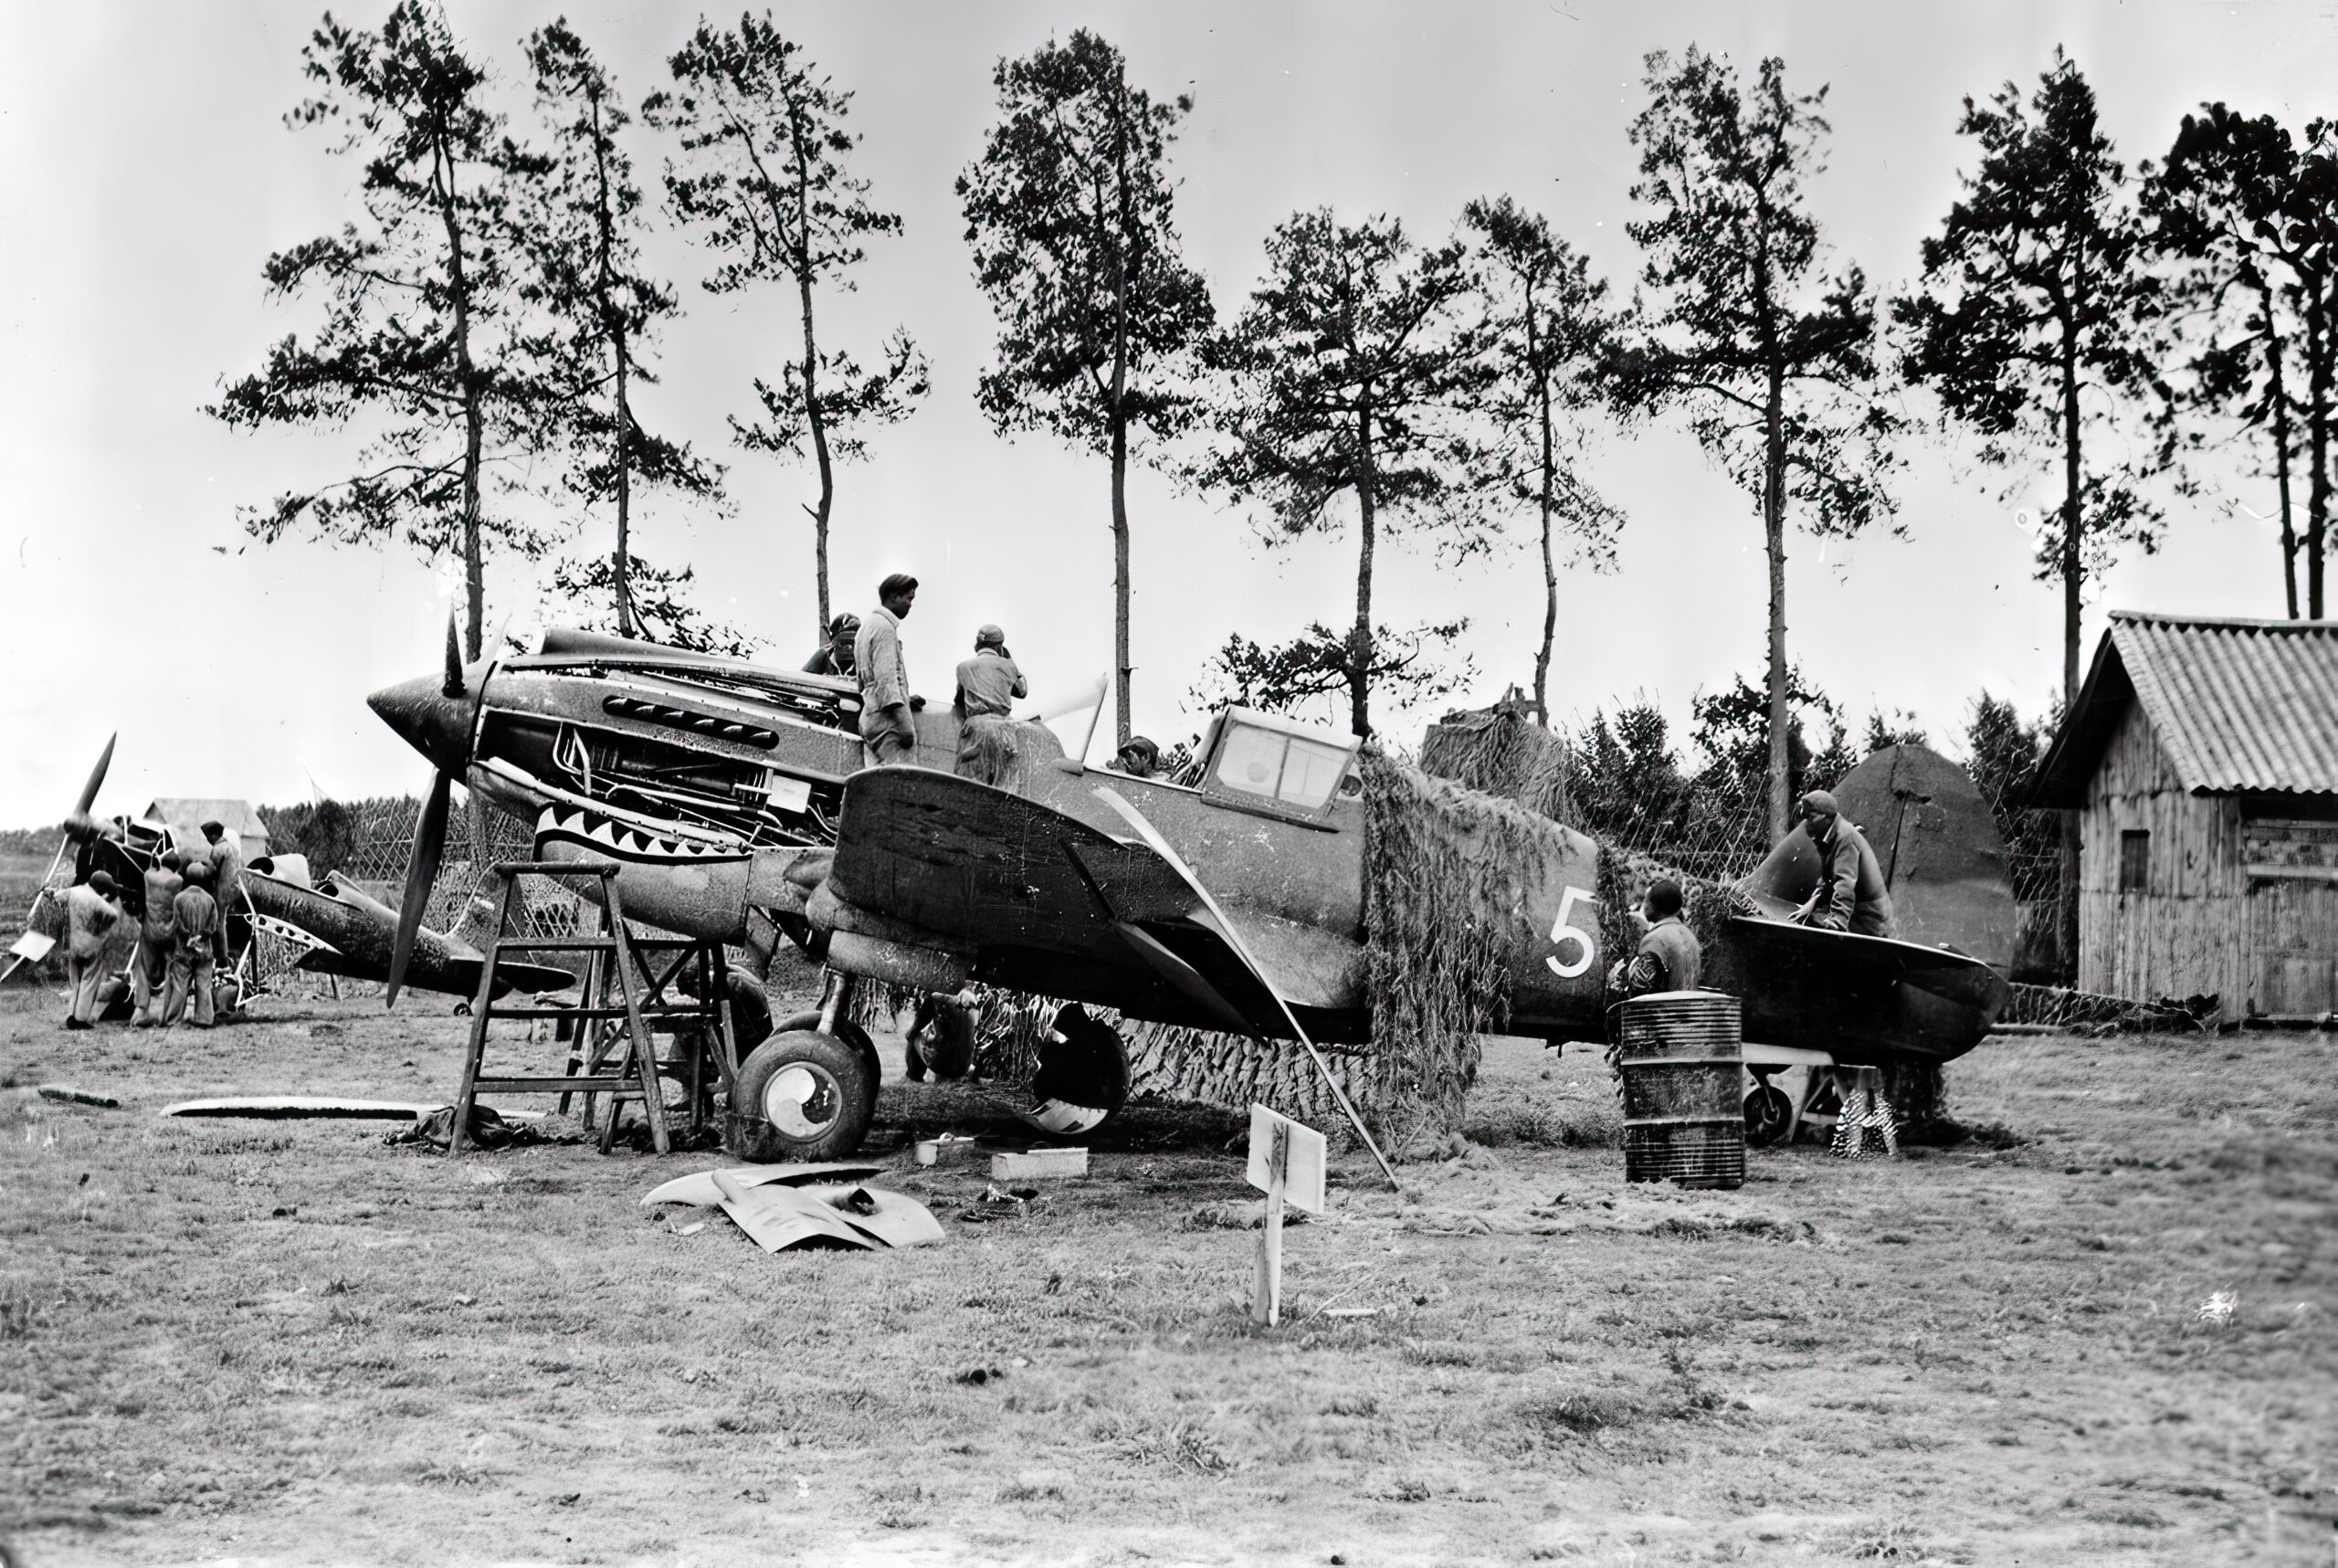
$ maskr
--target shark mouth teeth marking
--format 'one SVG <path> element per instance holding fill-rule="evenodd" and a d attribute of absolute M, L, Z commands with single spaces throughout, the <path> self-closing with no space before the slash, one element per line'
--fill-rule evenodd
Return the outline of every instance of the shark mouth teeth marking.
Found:
<path fill-rule="evenodd" d="M 536 840 L 539 853 L 547 843 L 568 843 L 609 858 L 648 865 L 708 864 L 742 861 L 750 858 L 744 851 L 658 836 L 583 809 L 554 805 L 545 806 L 539 816 Z"/>
<path fill-rule="evenodd" d="M 277 917 L 262 915 L 253 912 L 248 916 L 255 929 L 284 942 L 308 950 L 340 956 L 340 950 L 328 942 L 289 921 Z"/>

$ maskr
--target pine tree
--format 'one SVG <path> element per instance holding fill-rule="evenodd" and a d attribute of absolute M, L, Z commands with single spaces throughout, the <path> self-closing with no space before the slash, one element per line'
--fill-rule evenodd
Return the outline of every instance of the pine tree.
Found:
<path fill-rule="evenodd" d="M 1422 250 L 1392 217 L 1343 226 L 1326 209 L 1295 214 L 1268 237 L 1268 272 L 1238 321 L 1210 344 L 1209 358 L 1219 377 L 1212 416 L 1222 443 L 1195 474 L 1203 484 L 1269 510 L 1269 544 L 1342 527 L 1341 500 L 1353 500 L 1358 546 L 1354 621 L 1343 636 L 1319 623 L 1280 649 L 1233 639 L 1216 661 L 1223 679 L 1287 701 L 1345 689 L 1353 733 L 1372 735 L 1371 694 L 1376 683 L 1420 697 L 1451 687 L 1430 653 L 1459 633 L 1462 622 L 1395 634 L 1372 620 L 1375 564 L 1383 537 L 1415 529 L 1456 553 L 1486 547 L 1481 495 L 1467 481 L 1471 451 L 1462 429 L 1462 412 L 1484 379 L 1459 329 L 1459 311 L 1474 282 L 1459 242 Z"/>
<path fill-rule="evenodd" d="M 1183 385 L 1195 347 L 1214 320 L 1205 281 L 1179 259 L 1166 152 L 1191 98 L 1160 101 L 1128 82 L 1124 58 L 1111 45 L 1084 28 L 1021 59 L 1001 60 L 995 74 L 1001 114 L 980 157 L 957 181 L 978 281 L 999 320 L 996 364 L 982 376 L 980 402 L 999 432 L 1042 429 L 1109 458 L 1115 565 L 1115 689 L 1119 742 L 1131 736 L 1131 535 L 1125 484 L 1132 438 L 1175 437 L 1192 422 L 1195 402 Z"/>
<path fill-rule="evenodd" d="M 2038 458 L 2057 458 L 2063 480 L 2059 526 L 2040 537 L 2038 575 L 2062 584 L 2065 701 L 2075 701 L 2080 677 L 2080 620 L 2085 585 L 2126 542 L 2154 549 L 2159 511 L 2141 486 L 2152 465 L 2149 443 L 2122 441 L 2122 426 L 2136 423 L 2154 383 L 2148 344 L 2158 296 L 2125 171 L 2100 128 L 2093 90 L 2061 52 L 2027 100 L 2009 82 L 1984 107 L 1968 97 L 1959 132 L 1976 140 L 1982 157 L 1938 235 L 1922 243 L 1923 291 L 1896 303 L 1912 339 L 1905 371 L 1937 393 L 1947 414 L 1982 437 L 1982 461 L 2027 477 Z"/>
<path fill-rule="evenodd" d="M 299 527 L 336 543 L 374 544 L 399 538 L 427 559 L 458 552 L 464 574 L 466 655 L 482 655 L 486 552 L 491 541 L 535 556 L 545 542 L 517 517 L 487 510 L 483 492 L 522 489 L 525 461 L 542 443 L 550 392 L 529 341 L 526 307 L 518 295 L 524 233 L 519 214 L 549 165 L 512 140 L 485 100 L 488 77 L 452 36 L 439 10 L 416 0 L 400 0 L 378 32 L 349 27 L 326 16 L 303 50 L 304 72 L 318 92 L 286 117 L 289 125 L 338 130 L 332 152 L 361 161 L 363 220 L 269 257 L 264 272 L 275 298 L 321 297 L 325 320 L 310 336 L 290 335 L 270 349 L 261 372 L 229 384 L 206 413 L 248 430 L 279 424 L 337 428 L 362 418 L 374 430 L 346 479 L 289 492 L 241 514 L 250 533 L 269 543 Z"/>
<path fill-rule="evenodd" d="M 608 602 L 616 633 L 695 646 L 738 643 L 688 608 L 683 595 L 693 572 L 653 567 L 634 554 L 635 507 L 641 491 L 658 487 L 705 503 L 720 500 L 721 469 L 642 426 L 635 398 L 637 388 L 657 382 L 648 363 L 658 329 L 679 310 L 671 288 L 643 271 L 638 249 L 648 219 L 622 135 L 632 121 L 614 84 L 582 39 L 563 20 L 531 34 L 524 46 L 553 163 L 528 217 L 532 277 L 522 290 L 552 317 L 550 349 L 559 363 L 564 394 L 560 410 L 568 458 L 563 482 L 588 510 L 606 504 L 613 512 L 614 538 L 608 552 L 584 563 L 563 563 L 554 583 L 564 594 Z"/>
<path fill-rule="evenodd" d="M 1823 534 L 1851 535 L 1894 510 L 1885 486 L 1898 461 L 1890 447 L 1902 422 L 1884 395 L 1875 355 L 1876 300 L 1856 265 L 1830 275 L 1803 183 L 1823 171 L 1824 91 L 1797 97 L 1785 89 L 1782 60 L 1765 58 L 1750 93 L 1732 63 L 1691 47 L 1679 62 L 1661 51 L 1647 58 L 1648 105 L 1630 128 L 1641 174 L 1632 195 L 1654 212 L 1627 227 L 1648 255 L 1641 279 L 1651 297 L 1617 360 L 1614 384 L 1619 406 L 1631 414 L 1684 406 L 1698 440 L 1759 503 L 1768 569 L 1766 818 L 1775 837 L 1792 820 L 1791 677 L 1786 644 L 1785 553 L 1788 501 L 1803 503 L 1805 526 Z"/>
<path fill-rule="evenodd" d="M 1557 632 L 1558 581 L 1555 537 L 1563 533 L 1573 541 L 1575 554 L 1597 569 L 1614 563 L 1614 537 L 1624 517 L 1576 471 L 1582 439 L 1577 419 L 1604 399 L 1597 374 L 1612 354 L 1613 322 L 1604 306 L 1606 284 L 1590 277 L 1587 258 L 1575 254 L 1541 216 L 1524 212 L 1508 197 L 1473 201 L 1464 212 L 1464 228 L 1475 234 L 1480 316 L 1473 330 L 1472 348 L 1483 360 L 1488 379 L 1477 405 L 1495 433 L 1480 448 L 1480 479 L 1507 501 L 1532 506 L 1538 523 L 1544 612 L 1532 691 L 1540 722 L 1548 725 L 1548 681 Z"/>
<path fill-rule="evenodd" d="M 644 119 L 678 135 L 684 158 L 666 181 L 675 212 L 722 261 L 703 281 L 708 291 L 727 294 L 764 280 L 789 284 L 795 292 L 802 345 L 776 384 L 754 379 L 763 418 L 729 422 L 742 447 L 801 458 L 809 449 L 819 484 L 817 501 L 804 508 L 813 521 L 818 633 L 824 636 L 832 613 L 828 559 L 836 501 L 835 464 L 866 456 L 868 430 L 905 418 L 928 390 L 927 363 L 905 331 L 898 330 L 881 346 L 881 363 L 868 370 L 849 354 L 820 346 L 816 305 L 823 290 L 852 289 L 851 269 L 865 258 L 866 238 L 900 233 L 900 218 L 869 203 L 869 182 L 848 172 L 846 161 L 859 139 L 844 127 L 852 96 L 816 71 L 800 46 L 784 37 L 767 15 L 742 15 L 737 31 L 719 31 L 704 21 L 669 62 L 676 87 L 643 100 Z"/>

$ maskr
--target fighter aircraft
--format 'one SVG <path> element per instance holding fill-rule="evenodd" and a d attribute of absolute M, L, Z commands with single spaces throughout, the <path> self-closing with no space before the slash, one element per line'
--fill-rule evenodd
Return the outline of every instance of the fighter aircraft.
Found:
<path fill-rule="evenodd" d="M 794 935 L 836 978 L 814 1027 L 784 1026 L 742 1064 L 732 1122 L 741 1149 L 773 1158 L 834 1158 L 858 1145 L 874 1104 L 874 1060 L 840 1029 L 849 983 L 862 980 L 943 995 L 976 984 L 1062 1000 L 1035 1093 L 1067 1129 L 1090 1125 L 1126 1092 L 1126 1054 L 1116 1035 L 1080 1008 L 1270 1039 L 1368 1041 L 1372 1025 L 1363 981 L 1364 840 L 1355 742 L 1284 719 L 1231 707 L 1214 722 L 1188 783 L 1095 773 L 1069 756 L 1037 757 L 1017 793 L 952 775 L 953 721 L 924 715 L 918 766 L 860 771 L 843 684 L 616 642 L 559 637 L 538 657 L 463 668 L 374 694 L 372 705 L 438 770 L 418 836 L 399 933 L 415 929 L 444 844 L 447 786 L 458 774 L 497 805 L 537 824 L 539 854 L 618 863 L 627 911 L 669 930 L 769 950 L 776 932 Z M 1755 917 L 1734 919 L 1707 952 L 1707 984 L 1742 997 L 1747 1037 L 1846 1065 L 1954 1058 L 1985 1036 L 2008 993 L 1988 963 L 1947 948 L 1794 926 L 1790 862 L 1753 879 Z M 1511 1028 L 1556 1038 L 1597 1038 L 1606 1006 L 1596 843 L 1553 823 L 1551 850 L 1526 878 L 1504 989 Z"/>
<path fill-rule="evenodd" d="M 930 770 L 900 767 L 859 773 L 846 784 L 842 830 L 828 874 L 806 908 L 832 969 L 938 990 L 975 981 L 1114 1009 L 1122 1016 L 1270 1039 L 1366 1042 L 1372 1024 L 1364 980 L 1364 837 L 1354 740 L 1271 715 L 1230 707 L 1214 722 L 1191 784 L 1096 773 L 1066 758 L 1017 795 Z M 2009 992 L 1989 963 L 1948 947 L 1813 929 L 1787 919 L 1816 879 L 1815 858 L 1787 851 L 1739 887 L 1750 913 L 1730 918 L 1706 949 L 1704 984 L 1741 998 L 1746 1039 L 1784 1053 L 1774 1065 L 1878 1066 L 1891 1060 L 1944 1061 L 1969 1050 L 1990 1029 Z M 1551 823 L 1548 851 L 1533 868 L 1488 867 L 1522 889 L 1502 990 L 1511 1030 L 1556 1040 L 1599 1038 L 1606 1005 L 1596 843 L 1575 830 Z M 1759 1117 L 1780 1116 L 1764 1081 Z M 764 1080 L 742 1074 L 742 1095 Z"/>
<path fill-rule="evenodd" d="M 254 927 L 290 944 L 290 966 L 315 973 L 378 980 L 386 978 L 396 939 L 397 914 L 344 876 L 332 873 L 312 883 L 293 857 L 259 858 L 245 868 L 241 880 Z M 484 955 L 478 943 L 486 940 L 496 910 L 484 896 L 474 895 L 456 930 L 443 934 L 425 928 L 417 931 L 404 981 L 413 987 L 470 998 L 478 994 Z M 514 989 L 543 994 L 571 986 L 576 977 L 567 969 L 549 965 L 508 962 L 499 966 L 497 996 Z"/>

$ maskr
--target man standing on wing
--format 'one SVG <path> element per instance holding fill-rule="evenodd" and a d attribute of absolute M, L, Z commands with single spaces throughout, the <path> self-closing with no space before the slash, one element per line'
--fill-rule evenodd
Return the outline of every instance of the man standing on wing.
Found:
<path fill-rule="evenodd" d="M 914 759 L 916 738 L 913 714 L 924 702 L 910 691 L 900 637 L 900 623 L 911 612 L 919 584 L 915 577 L 897 573 L 886 577 L 879 585 L 879 606 L 862 622 L 854 645 L 854 672 L 861 691 L 860 732 L 874 765 L 907 763 Z"/>
<path fill-rule="evenodd" d="M 1005 784 L 1016 753 L 1009 725 L 1013 700 L 1027 696 L 1027 683 L 1006 648 L 1003 628 L 986 624 L 976 633 L 974 656 L 959 663 L 955 671 L 957 689 L 953 705 L 961 725 L 957 768 L 958 774 L 995 784 Z"/>

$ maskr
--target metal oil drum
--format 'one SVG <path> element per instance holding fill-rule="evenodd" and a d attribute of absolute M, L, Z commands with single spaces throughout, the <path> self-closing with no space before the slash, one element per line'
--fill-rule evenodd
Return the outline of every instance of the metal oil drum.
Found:
<path fill-rule="evenodd" d="M 1622 1003 L 1617 1062 L 1623 1095 L 1626 1178 L 1631 1182 L 1672 1181 L 1683 1186 L 1733 1189 L 1743 1185 L 1745 1166 L 1741 1013 L 1738 999 L 1717 992 L 1652 993 Z"/>

